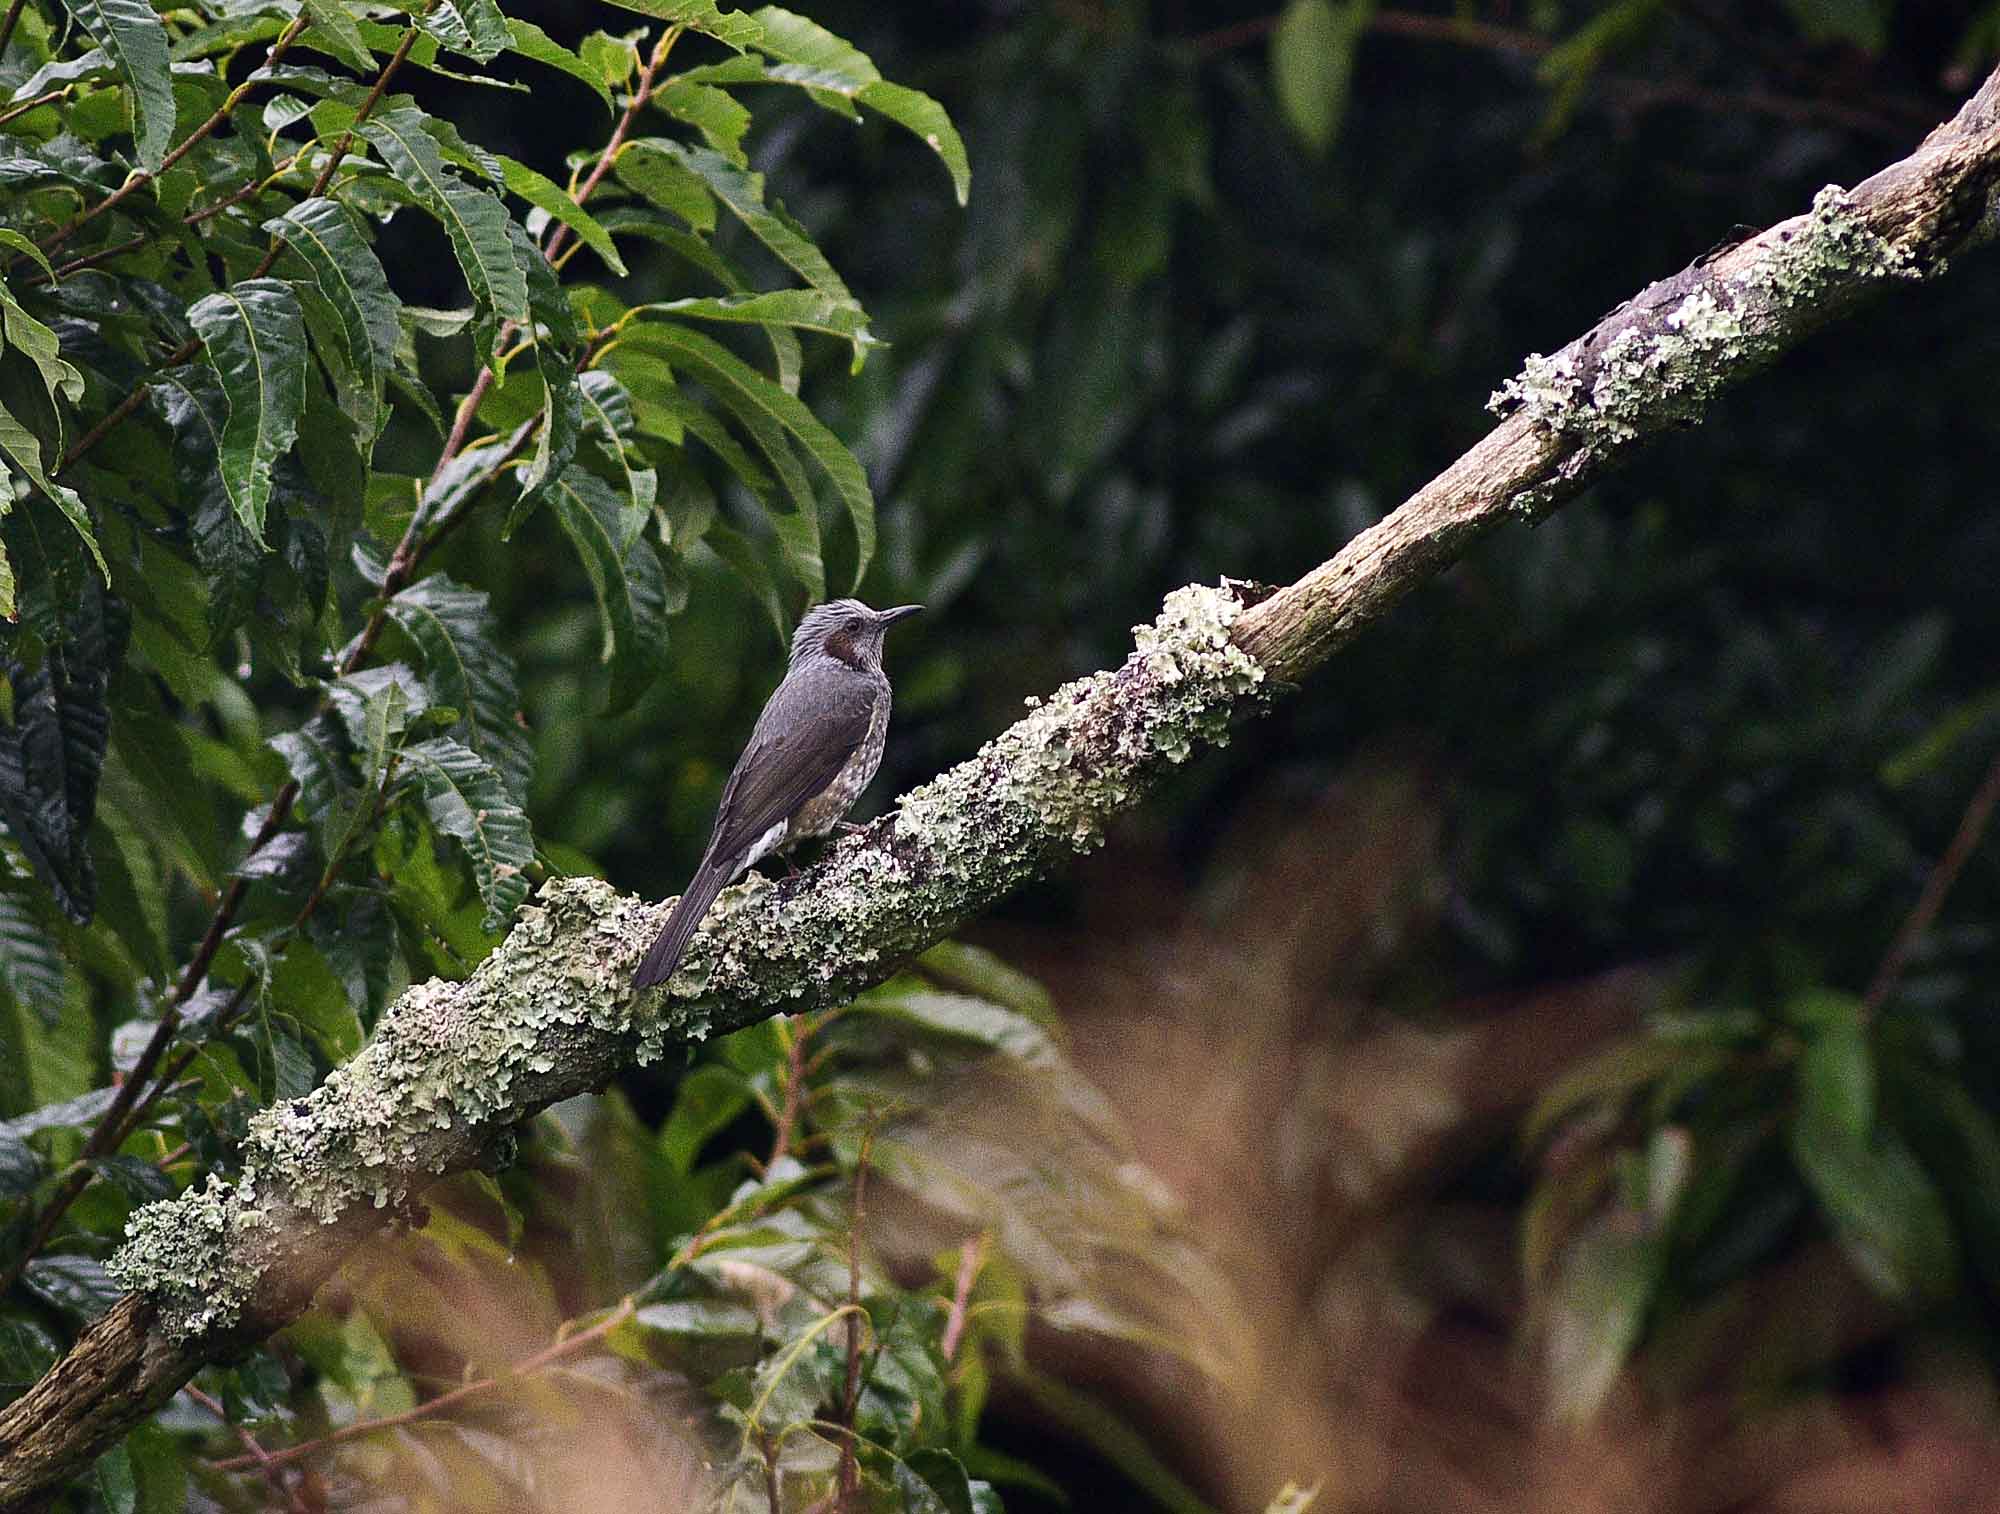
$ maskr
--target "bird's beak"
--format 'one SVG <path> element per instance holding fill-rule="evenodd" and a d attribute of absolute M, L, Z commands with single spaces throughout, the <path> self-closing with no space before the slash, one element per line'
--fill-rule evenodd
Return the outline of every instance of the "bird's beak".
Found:
<path fill-rule="evenodd" d="M 880 624 L 886 627 L 898 621 L 919 613 L 924 607 L 918 603 L 896 607 L 880 612 L 877 618 Z"/>

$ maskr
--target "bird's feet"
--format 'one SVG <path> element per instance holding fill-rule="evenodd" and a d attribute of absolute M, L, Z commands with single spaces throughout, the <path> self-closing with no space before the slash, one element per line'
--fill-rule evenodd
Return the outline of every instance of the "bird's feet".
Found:
<path fill-rule="evenodd" d="M 869 826 L 843 820 L 836 823 L 835 829 L 840 835 L 855 835 L 864 834 L 869 830 Z"/>

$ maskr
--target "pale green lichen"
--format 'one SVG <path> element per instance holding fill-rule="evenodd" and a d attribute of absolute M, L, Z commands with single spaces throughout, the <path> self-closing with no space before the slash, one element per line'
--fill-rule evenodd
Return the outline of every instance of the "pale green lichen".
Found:
<path fill-rule="evenodd" d="M 110 1260 L 106 1269 L 121 1288 L 155 1295 L 165 1306 L 169 1330 L 179 1338 L 231 1327 L 255 1286 L 256 1274 L 236 1264 L 233 1240 L 266 1222 L 265 1210 L 256 1201 L 256 1181 L 247 1175 L 235 1185 L 211 1173 L 203 1185 L 192 1187 L 174 1200 L 145 1206 L 131 1216 L 126 1243 Z"/>
<path fill-rule="evenodd" d="M 1721 389 L 1772 360 L 1801 331 L 1801 319 L 1873 280 L 1917 276 L 1913 261 L 1858 221 L 1846 191 L 1830 185 L 1820 191 L 1808 216 L 1764 235 L 1762 253 L 1742 273 L 1692 288 L 1663 316 L 1647 311 L 1593 353 L 1577 342 L 1551 357 L 1536 353 L 1490 399 L 1489 408 L 1504 414 L 1520 412 L 1554 432 L 1582 443 L 1582 456 L 1565 465 L 1571 470 L 1666 426 L 1698 424 Z"/>
<path fill-rule="evenodd" d="M 1241 603 L 1225 589 L 1176 590 L 1120 669 L 1067 684 L 972 759 L 910 794 L 868 837 L 841 843 L 798 885 L 755 878 L 722 894 L 667 993 L 632 994 L 631 967 L 660 924 L 662 910 L 589 878 L 551 882 L 468 981 L 415 984 L 385 1014 L 368 1046 L 306 1097 L 262 1111 L 251 1123 L 235 1185 L 218 1180 L 136 1213 L 114 1267 L 121 1284 L 161 1300 L 167 1328 L 179 1338 L 230 1329 L 260 1291 L 267 1267 L 295 1267 L 310 1284 L 329 1263 L 313 1231 L 368 1210 L 402 1206 L 438 1174 L 472 1165 L 535 1107 L 600 1084 L 629 1059 L 647 1060 L 776 1011 L 840 1001 L 1045 865 L 1054 853 L 1098 845 L 1108 817 L 1134 802 L 1157 772 L 1227 739 L 1229 718 L 1262 689 L 1264 671 L 1229 638 Z"/>

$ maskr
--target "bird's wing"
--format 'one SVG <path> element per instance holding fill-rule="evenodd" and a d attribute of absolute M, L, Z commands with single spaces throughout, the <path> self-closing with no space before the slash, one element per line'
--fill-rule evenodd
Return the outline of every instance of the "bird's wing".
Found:
<path fill-rule="evenodd" d="M 725 786 L 709 851 L 717 859 L 736 856 L 747 850 L 773 826 L 786 821 L 832 782 L 867 734 L 877 692 L 867 679 L 844 669 L 826 669 L 782 682 L 765 706 L 750 742 Z"/>

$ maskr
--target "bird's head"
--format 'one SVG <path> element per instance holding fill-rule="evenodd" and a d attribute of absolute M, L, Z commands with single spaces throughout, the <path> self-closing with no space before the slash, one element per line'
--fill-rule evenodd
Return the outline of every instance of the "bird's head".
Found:
<path fill-rule="evenodd" d="M 802 618 L 793 637 L 791 660 L 793 666 L 817 651 L 858 668 L 881 668 L 884 633 L 892 624 L 918 612 L 922 605 L 906 605 L 878 611 L 854 599 L 842 598 L 812 607 Z"/>

